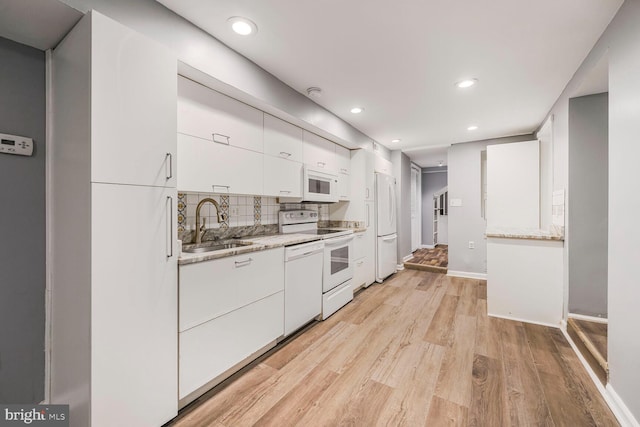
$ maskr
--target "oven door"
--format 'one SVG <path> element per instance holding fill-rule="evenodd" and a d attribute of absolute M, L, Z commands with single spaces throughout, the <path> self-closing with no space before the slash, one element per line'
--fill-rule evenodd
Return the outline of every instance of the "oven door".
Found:
<path fill-rule="evenodd" d="M 323 292 L 327 292 L 353 277 L 353 264 L 352 260 L 353 246 L 353 235 L 333 238 L 324 240 L 325 245 L 324 254 L 323 288 Z"/>
<path fill-rule="evenodd" d="M 326 172 L 327 171 L 319 171 L 311 168 L 305 167 L 304 174 L 304 180 L 303 201 L 308 202 L 338 202 L 337 187 L 337 176 Z"/>

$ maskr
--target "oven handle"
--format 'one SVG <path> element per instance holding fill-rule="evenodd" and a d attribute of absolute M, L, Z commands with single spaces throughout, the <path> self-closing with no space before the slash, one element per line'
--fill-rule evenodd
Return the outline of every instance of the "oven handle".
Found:
<path fill-rule="evenodd" d="M 330 246 L 336 246 L 344 244 L 350 242 L 354 239 L 354 235 L 348 235 L 350 236 L 342 237 L 332 238 L 324 240 L 325 244 L 325 247 Z"/>

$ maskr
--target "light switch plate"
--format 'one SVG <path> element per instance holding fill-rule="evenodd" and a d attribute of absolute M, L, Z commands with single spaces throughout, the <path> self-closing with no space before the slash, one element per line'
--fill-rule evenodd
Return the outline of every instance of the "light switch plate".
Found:
<path fill-rule="evenodd" d="M 0 134 L 0 153 L 20 155 L 27 156 L 31 156 L 33 153 L 33 141 L 31 138 L 20 136 L 5 134 Z"/>
<path fill-rule="evenodd" d="M 454 198 L 450 199 L 450 206 L 453 207 L 461 207 L 462 205 L 462 199 L 457 198 Z"/>

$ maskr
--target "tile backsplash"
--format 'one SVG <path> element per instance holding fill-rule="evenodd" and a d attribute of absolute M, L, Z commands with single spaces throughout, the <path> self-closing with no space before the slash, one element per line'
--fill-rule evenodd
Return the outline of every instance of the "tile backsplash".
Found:
<path fill-rule="evenodd" d="M 211 198 L 217 202 L 220 207 L 220 214 L 225 214 L 219 224 L 217 220 L 216 209 L 210 202 L 202 206 L 201 216 L 206 222 L 206 229 L 227 229 L 231 228 L 264 225 L 278 225 L 278 214 L 280 210 L 307 209 L 319 211 L 319 221 L 329 221 L 329 205 L 299 204 L 279 204 L 276 197 L 234 195 L 207 193 L 179 192 L 177 205 L 178 211 L 178 232 L 185 232 L 195 229 L 195 214 L 198 203 L 205 198 Z"/>

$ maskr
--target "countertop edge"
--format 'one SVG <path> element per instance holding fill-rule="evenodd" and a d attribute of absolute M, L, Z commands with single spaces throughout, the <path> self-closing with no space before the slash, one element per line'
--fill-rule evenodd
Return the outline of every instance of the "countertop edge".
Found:
<path fill-rule="evenodd" d="M 565 241 L 564 236 L 556 235 L 545 235 L 527 234 L 505 233 L 485 233 L 486 238 L 500 238 L 511 239 L 530 240 L 553 241 Z"/>

